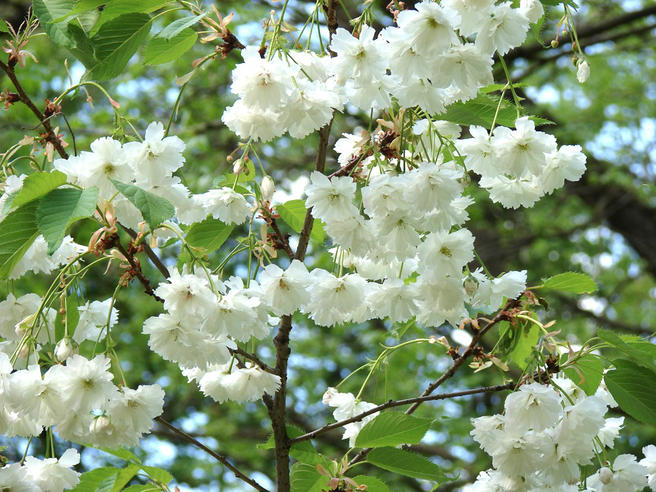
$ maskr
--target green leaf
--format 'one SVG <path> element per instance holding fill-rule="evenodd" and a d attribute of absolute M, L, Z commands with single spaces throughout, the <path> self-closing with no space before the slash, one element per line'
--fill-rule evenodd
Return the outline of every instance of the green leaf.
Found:
<path fill-rule="evenodd" d="M 424 479 L 439 483 L 448 479 L 440 467 L 422 456 L 417 455 L 413 453 L 399 449 L 390 447 L 372 449 L 367 458 L 368 462 L 382 469 L 403 475 L 415 478 Z"/>
<path fill-rule="evenodd" d="M 656 393 L 654 389 L 654 380 L 656 380 L 656 372 L 640 366 L 631 361 L 623 359 L 614 360 L 615 369 L 606 373 L 604 379 L 606 386 L 621 408 L 623 410 L 637 420 L 652 426 L 656 425 Z"/>
<path fill-rule="evenodd" d="M 592 293 L 597 291 L 597 286 L 593 279 L 586 274 L 573 272 L 567 272 L 550 277 L 543 282 L 542 288 L 578 294 Z"/>
<path fill-rule="evenodd" d="M 588 395 L 594 395 L 600 383 L 603 376 L 604 365 L 598 356 L 592 354 L 588 354 L 577 359 L 573 367 L 568 367 L 564 369 L 565 374 Z"/>
<path fill-rule="evenodd" d="M 96 30 L 104 24 L 115 18 L 125 14 L 138 13 L 150 13 L 170 3 L 170 0 L 141 0 L 137 1 L 133 0 L 113 0 L 110 2 L 105 2 L 106 6 L 103 10 L 97 25 Z"/>
<path fill-rule="evenodd" d="M 92 41 L 96 48 L 95 55 L 99 61 L 87 75 L 87 77 L 102 80 L 109 79 L 121 73 L 131 58 L 145 41 L 150 30 L 152 20 L 148 14 L 137 13 L 121 15 L 102 25 L 97 34 L 93 36 Z"/>
<path fill-rule="evenodd" d="M 292 466 L 290 475 L 291 487 L 291 492 L 322 492 L 327 485 L 328 477 L 319 473 L 313 465 L 297 462 Z"/>
<path fill-rule="evenodd" d="M 288 201 L 283 204 L 276 205 L 276 210 L 284 222 L 293 230 L 299 234 L 302 230 L 307 209 L 303 200 L 298 199 Z"/>
<path fill-rule="evenodd" d="M 140 470 L 140 466 L 135 464 L 130 464 L 125 468 L 121 469 L 118 473 L 112 487 L 106 490 L 113 492 L 120 492 L 124 486 L 128 484 L 132 479 Z"/>
<path fill-rule="evenodd" d="M 9 27 L 6 21 L 5 20 L 0 18 L 0 32 L 4 32 L 6 33 L 10 32 Z"/>
<path fill-rule="evenodd" d="M 161 468 L 150 466 L 143 466 L 142 464 L 141 468 L 145 473 L 149 475 L 150 478 L 160 483 L 167 484 L 173 480 L 173 477 L 168 471 Z"/>
<path fill-rule="evenodd" d="M 98 197 L 98 191 L 96 187 L 83 190 L 71 188 L 60 188 L 51 191 L 40 200 L 36 215 L 38 229 L 44 237 L 48 243 L 49 254 L 52 254 L 63 238 L 68 227 L 76 221 L 93 215 Z"/>
<path fill-rule="evenodd" d="M 290 450 L 290 455 L 300 462 L 314 465 L 321 464 L 325 468 L 330 466 L 330 460 L 316 451 L 309 440 L 293 444 Z M 287 435 L 292 439 L 305 434 L 304 430 L 292 424 L 286 425 Z M 266 442 L 257 444 L 257 448 L 262 449 L 274 449 L 275 445 L 273 435 L 270 435 Z"/>
<path fill-rule="evenodd" d="M 53 23 L 59 23 L 71 18 L 77 15 L 90 11 L 95 10 L 102 5 L 107 3 L 107 0 L 78 0 L 74 7 L 65 14 L 60 16 L 53 19 Z"/>
<path fill-rule="evenodd" d="M 97 448 L 105 452 L 121 459 L 128 462 L 133 462 L 139 464 L 141 463 L 141 460 L 133 453 L 125 449 L 119 448 L 120 449 L 101 448 Z"/>
<path fill-rule="evenodd" d="M 366 492 L 391 492 L 387 485 L 377 478 L 368 476 L 359 475 L 352 478 L 359 485 L 367 485 Z"/>
<path fill-rule="evenodd" d="M 98 62 L 94 54 L 94 47 L 86 32 L 74 23 L 70 23 L 67 27 L 70 38 L 72 42 L 68 49 L 78 60 L 82 62 L 87 69 L 95 66 Z"/>
<path fill-rule="evenodd" d="M 154 65 L 166 63 L 178 59 L 194 45 L 197 39 L 197 33 L 191 29 L 185 29 L 176 35 L 174 38 L 168 39 L 156 37 L 150 40 L 145 50 L 144 57 L 144 63 Z"/>
<path fill-rule="evenodd" d="M 19 207 L 34 200 L 40 198 L 66 182 L 66 175 L 56 170 L 52 172 L 37 172 L 27 176 L 23 182 L 22 187 L 16 194 L 11 202 L 11 206 Z"/>
<path fill-rule="evenodd" d="M 126 488 L 124 488 L 122 492 L 158 492 L 162 490 L 161 488 L 155 485 L 151 484 L 147 484 L 143 485 L 132 485 Z"/>
<path fill-rule="evenodd" d="M 514 127 L 517 114 L 515 107 L 504 100 L 499 104 L 499 98 L 483 94 L 476 98 L 464 103 L 460 102 L 450 105 L 445 113 L 438 115 L 439 119 L 453 122 L 462 125 L 478 125 L 489 129 L 492 125 L 498 106 L 499 108 L 496 120 L 496 125 L 501 126 Z"/>
<path fill-rule="evenodd" d="M 142 214 L 143 218 L 149 225 L 152 231 L 163 222 L 172 217 L 175 213 L 175 209 L 169 201 L 163 198 L 148 192 L 138 187 L 131 184 L 122 183 L 112 179 L 111 181 L 120 193 L 126 197 Z"/>
<path fill-rule="evenodd" d="M 508 358 L 518 366 L 522 371 L 527 368 L 531 361 L 533 352 L 540 338 L 540 328 L 533 323 L 525 323 L 511 329 L 516 330 L 515 340 L 513 342 L 514 347 L 508 355 Z"/>
<path fill-rule="evenodd" d="M 178 19 L 168 25 L 161 31 L 156 35 L 156 38 L 161 38 L 165 39 L 170 40 L 174 38 L 180 33 L 191 26 L 196 23 L 201 19 L 207 15 L 204 13 L 195 16 L 191 16 Z"/>
<path fill-rule="evenodd" d="M 97 492 L 102 489 L 98 488 L 109 483 L 113 485 L 120 470 L 114 467 L 101 467 L 82 474 L 80 477 L 80 481 L 76 487 L 71 492 Z"/>
<path fill-rule="evenodd" d="M 6 279 L 38 235 L 36 212 L 38 206 L 38 202 L 32 202 L 12 212 L 4 218 L 0 225 L 0 279 Z"/>
<path fill-rule="evenodd" d="M 234 227 L 225 224 L 219 220 L 210 216 L 201 222 L 195 223 L 188 230 L 185 238 L 188 244 L 196 248 L 200 248 L 210 252 L 217 250 L 229 237 Z"/>
<path fill-rule="evenodd" d="M 73 0 L 33 0 L 33 10 L 43 28 L 50 39 L 56 44 L 68 47 L 70 42 L 67 29 L 65 24 L 54 23 L 55 19 L 66 16 L 73 8 Z"/>
<path fill-rule="evenodd" d="M 430 427 L 431 420 L 417 417 L 397 412 L 385 412 L 380 414 L 366 424 L 361 430 L 356 439 L 355 447 L 391 447 L 403 444 L 414 444 L 419 443 Z"/>
<path fill-rule="evenodd" d="M 69 336 L 73 336 L 79 321 L 79 297 L 76 291 L 74 290 L 67 296 L 66 303 L 66 327 L 68 328 L 68 332 Z M 60 338 L 56 339 L 59 340 Z"/>
<path fill-rule="evenodd" d="M 597 330 L 597 336 L 604 341 L 623 354 L 628 357 L 636 363 L 648 369 L 656 370 L 656 346 L 648 342 L 631 337 L 627 339 L 630 341 L 625 341 L 626 337 L 622 337 L 610 330 L 602 329 Z"/>

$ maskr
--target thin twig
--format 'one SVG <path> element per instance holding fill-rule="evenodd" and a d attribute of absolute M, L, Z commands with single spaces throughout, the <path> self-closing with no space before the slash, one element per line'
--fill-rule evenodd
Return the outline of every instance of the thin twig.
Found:
<path fill-rule="evenodd" d="M 438 394 L 398 400 L 391 400 L 350 418 L 330 424 L 307 433 L 291 440 L 292 444 L 314 438 L 328 431 L 339 428 L 351 423 L 360 421 L 366 417 L 389 408 L 408 405 L 416 403 L 422 403 L 428 401 L 435 401 L 483 393 L 497 392 L 511 389 L 515 387 L 516 383 L 512 382 L 507 384 L 483 387 L 455 392 Z"/>
<path fill-rule="evenodd" d="M 251 353 L 245 351 L 239 348 L 234 349 L 229 349 L 231 354 L 238 355 L 244 358 L 249 360 L 259 366 L 263 370 L 273 374 L 277 374 L 276 370 L 265 363 L 255 355 Z"/>
<path fill-rule="evenodd" d="M 217 453 L 209 448 L 187 433 L 160 417 L 154 419 L 171 431 L 179 436 L 191 444 L 200 449 L 217 460 L 232 472 L 236 477 L 252 486 L 252 487 L 260 492 L 269 492 L 266 488 L 262 487 L 259 483 L 249 477 L 232 464 L 225 455 Z"/>
<path fill-rule="evenodd" d="M 167 268 L 162 261 L 147 243 L 143 242 L 142 245 L 145 253 L 158 270 L 160 271 L 165 278 L 170 278 L 170 273 Z M 121 226 L 133 239 L 137 239 L 137 233 L 133 230 L 121 224 Z"/>
<path fill-rule="evenodd" d="M 62 158 L 67 159 L 69 156 L 53 129 L 47 117 L 41 112 L 28 95 L 18 80 L 13 67 L 4 63 L 0 59 L 0 67 L 7 75 L 16 89 L 20 99 L 35 115 L 39 120 L 46 131 L 45 139 L 52 144 Z"/>
<path fill-rule="evenodd" d="M 488 323 L 474 334 L 470 343 L 463 353 L 455 359 L 450 368 L 446 371 L 436 380 L 429 385 L 419 398 L 423 398 L 432 394 L 436 389 L 453 376 L 456 372 L 474 352 L 481 338 L 494 326 L 500 322 L 511 319 L 510 311 L 519 305 L 519 298 L 508 301 L 502 310 Z M 368 455 L 372 448 L 366 448 L 361 451 L 349 462 L 349 466 L 361 461 Z M 421 399 L 411 404 L 412 405 L 404 412 L 408 415 L 413 414 L 423 402 Z"/>

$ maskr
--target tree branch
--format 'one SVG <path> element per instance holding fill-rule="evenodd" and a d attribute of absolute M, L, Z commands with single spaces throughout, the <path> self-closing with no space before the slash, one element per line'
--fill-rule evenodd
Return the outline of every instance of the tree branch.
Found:
<path fill-rule="evenodd" d="M 422 398 L 428 397 L 434 391 L 446 381 L 452 377 L 455 373 L 466 361 L 474 352 L 481 338 L 494 326 L 500 322 L 511 319 L 510 311 L 517 307 L 522 296 L 521 295 L 516 299 L 508 300 L 503 309 L 488 323 L 474 334 L 470 343 L 463 353 L 455 359 L 451 367 L 446 371 L 436 380 L 427 387 L 418 400 L 412 403 L 410 407 L 404 413 L 408 415 L 413 414 L 423 402 Z M 373 448 L 366 448 L 361 451 L 349 462 L 349 466 L 363 460 Z"/>
<path fill-rule="evenodd" d="M 170 273 L 167 268 L 162 261 L 147 243 L 143 242 L 142 245 L 145 253 L 154 265 L 166 279 L 170 277 Z M 131 236 L 133 240 L 137 238 L 137 232 L 121 224 L 121 227 Z"/>
<path fill-rule="evenodd" d="M 512 382 L 507 384 L 483 387 L 455 392 L 438 394 L 398 400 L 391 400 L 350 418 L 330 424 L 300 436 L 291 440 L 292 444 L 314 438 L 321 434 L 344 426 L 350 423 L 357 422 L 368 416 L 389 408 L 432 401 L 442 400 L 482 393 L 486 393 L 507 390 L 514 388 L 516 383 Z"/>
<path fill-rule="evenodd" d="M 266 488 L 262 487 L 258 482 L 250 478 L 231 463 L 225 455 L 217 453 L 209 448 L 187 433 L 182 430 L 177 428 L 167 421 L 158 416 L 155 420 L 187 442 L 200 449 L 217 460 L 227 468 L 239 479 L 247 483 L 260 492 L 269 492 Z"/>
<path fill-rule="evenodd" d="M 49 118 L 44 115 L 32 101 L 18 80 L 15 73 L 14 67 L 5 63 L 0 60 L 0 67 L 7 75 L 16 89 L 20 99 L 34 114 L 38 118 L 46 132 L 45 140 L 46 140 L 52 144 L 62 158 L 67 159 L 69 156 L 53 129 L 50 123 Z"/>

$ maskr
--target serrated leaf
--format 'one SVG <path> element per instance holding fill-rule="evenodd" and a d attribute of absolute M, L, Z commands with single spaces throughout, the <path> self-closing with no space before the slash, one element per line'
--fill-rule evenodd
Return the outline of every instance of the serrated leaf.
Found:
<path fill-rule="evenodd" d="M 492 97 L 486 94 L 482 94 L 476 98 L 464 103 L 460 102 L 450 105 L 445 113 L 438 115 L 439 119 L 453 122 L 464 126 L 477 125 L 490 129 L 492 125 L 499 103 L 499 98 Z M 501 126 L 514 127 L 517 116 L 516 108 L 503 99 L 499 108 L 496 120 L 496 125 Z"/>
<path fill-rule="evenodd" d="M 534 323 L 527 323 L 510 329 L 516 330 L 515 338 L 513 341 L 513 348 L 508 355 L 508 359 L 515 363 L 522 371 L 527 368 L 532 359 L 533 351 L 539 341 L 540 335 L 540 329 Z"/>
<path fill-rule="evenodd" d="M 124 486 L 128 484 L 132 479 L 140 470 L 140 466 L 135 464 L 131 464 L 126 467 L 120 470 L 117 475 L 113 485 L 107 492 L 120 492 Z"/>
<path fill-rule="evenodd" d="M 203 249 L 209 252 L 216 251 L 228 239 L 234 228 L 234 226 L 224 224 L 223 222 L 210 216 L 201 222 L 195 223 L 188 229 L 185 239 L 188 244 L 194 247 Z"/>
<path fill-rule="evenodd" d="M 158 467 L 148 466 L 141 465 L 141 469 L 152 479 L 163 484 L 167 484 L 173 480 L 173 477 L 168 471 Z"/>
<path fill-rule="evenodd" d="M 302 463 L 294 463 L 291 469 L 290 479 L 291 483 L 291 492 L 321 492 L 326 488 L 328 477 L 319 473 L 313 465 Z"/>
<path fill-rule="evenodd" d="M 40 198 L 65 183 L 67 178 L 65 174 L 55 170 L 52 172 L 36 172 L 26 177 L 23 182 L 21 189 L 16 193 L 11 201 L 11 206 L 19 207 L 34 200 Z"/>
<path fill-rule="evenodd" d="M 57 23 L 53 21 L 66 16 L 73 8 L 74 0 L 33 0 L 33 10 L 43 28 L 50 39 L 56 44 L 63 46 L 69 46 L 70 42 L 67 29 L 65 24 Z"/>
<path fill-rule="evenodd" d="M 83 190 L 71 188 L 60 188 L 51 191 L 40 200 L 36 215 L 38 229 L 48 243 L 48 253 L 52 254 L 63 238 L 68 227 L 76 221 L 93 215 L 96 206 L 98 195 L 98 191 L 96 187 Z"/>
<path fill-rule="evenodd" d="M 417 417 L 398 412 L 383 412 L 367 423 L 361 430 L 356 438 L 355 447 L 391 447 L 403 444 L 414 444 L 419 443 L 430 427 L 431 420 Z"/>
<path fill-rule="evenodd" d="M 610 330 L 602 329 L 597 330 L 597 336 L 604 341 L 623 354 L 628 357 L 636 363 L 648 369 L 656 370 L 656 346 L 648 342 L 632 339 L 631 344 L 622 337 Z"/>
<path fill-rule="evenodd" d="M 104 24 L 115 18 L 125 14 L 138 13 L 149 13 L 159 9 L 169 3 L 171 0 L 141 0 L 137 1 L 133 0 L 113 0 L 110 2 L 106 2 L 106 5 L 102 12 L 97 25 L 93 30 L 97 30 Z"/>
<path fill-rule="evenodd" d="M 71 492 L 97 492 L 99 487 L 102 484 L 113 479 L 115 481 L 120 469 L 113 467 L 102 467 L 83 473 L 80 477 L 80 481 L 76 487 Z"/>
<path fill-rule="evenodd" d="M 124 196 L 141 212 L 144 219 L 153 230 L 164 221 L 172 217 L 175 213 L 175 209 L 169 201 L 163 198 L 148 192 L 134 185 L 120 182 L 112 179 L 111 181 L 120 193 Z"/>
<path fill-rule="evenodd" d="M 95 10 L 100 6 L 107 3 L 107 0 L 78 0 L 75 4 L 75 6 L 64 15 L 54 18 L 53 23 L 59 23 L 78 15 L 84 13 Z"/>
<path fill-rule="evenodd" d="M 298 199 L 288 201 L 283 204 L 276 205 L 276 210 L 284 222 L 293 230 L 299 234 L 302 230 L 307 209 L 303 200 Z"/>
<path fill-rule="evenodd" d="M 440 467 L 422 456 L 417 455 L 413 453 L 399 449 L 390 447 L 374 448 L 369 454 L 366 461 L 380 468 L 406 476 L 433 481 L 440 483 L 448 479 Z"/>
<path fill-rule="evenodd" d="M 594 395 L 603 377 L 604 366 L 599 357 L 592 354 L 587 354 L 576 360 L 573 367 L 568 367 L 564 369 L 565 374 L 588 395 Z"/>
<path fill-rule="evenodd" d="M 359 485 L 366 485 L 366 492 L 391 492 L 387 485 L 377 478 L 368 476 L 359 475 L 352 478 Z"/>
<path fill-rule="evenodd" d="M 184 30 L 196 23 L 201 19 L 207 15 L 203 13 L 198 15 L 194 16 L 185 17 L 174 21 L 159 32 L 156 36 L 156 38 L 161 38 L 171 40 Z"/>
<path fill-rule="evenodd" d="M 140 13 L 122 15 L 102 25 L 97 33 L 91 40 L 95 47 L 95 55 L 98 60 L 98 64 L 94 66 L 86 77 L 100 80 L 110 79 L 121 73 L 131 58 L 145 41 L 150 29 L 152 20 L 149 15 Z"/>
<path fill-rule="evenodd" d="M 144 63 L 154 65 L 166 63 L 177 59 L 190 49 L 195 43 L 197 39 L 197 33 L 191 29 L 185 29 L 172 38 L 168 39 L 155 37 L 147 44 L 144 54 Z"/>
<path fill-rule="evenodd" d="M 629 360 L 621 359 L 614 361 L 615 369 L 604 374 L 604 380 L 608 389 L 619 405 L 621 409 L 637 420 L 652 426 L 656 425 L 656 393 L 654 389 L 654 382 L 656 378 L 656 372 L 640 366 Z"/>
<path fill-rule="evenodd" d="M 80 27 L 71 22 L 67 27 L 69 36 L 72 42 L 68 49 L 86 68 L 90 68 L 99 63 L 94 54 L 94 48 L 86 32 Z"/>
<path fill-rule="evenodd" d="M 542 288 L 578 294 L 592 293 L 597 291 L 597 286 L 593 279 L 586 274 L 574 272 L 567 272 L 550 277 L 543 282 Z"/>
<path fill-rule="evenodd" d="M 8 214 L 0 224 L 0 279 L 6 279 L 17 264 L 34 241 L 38 235 L 38 230 L 36 216 L 36 211 L 38 207 L 38 202 L 32 202 Z"/>

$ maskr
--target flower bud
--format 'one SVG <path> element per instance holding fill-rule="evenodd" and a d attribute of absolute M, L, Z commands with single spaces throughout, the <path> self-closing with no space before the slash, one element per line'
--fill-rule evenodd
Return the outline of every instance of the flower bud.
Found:
<path fill-rule="evenodd" d="M 590 68 L 588 62 L 584 60 L 577 63 L 577 79 L 580 84 L 586 82 L 589 77 L 590 73 Z"/>
<path fill-rule="evenodd" d="M 557 48 L 559 45 L 559 41 L 555 39 L 553 40 L 552 40 L 550 44 L 552 48 Z"/>
<path fill-rule="evenodd" d="M 92 420 L 89 426 L 89 433 L 108 433 L 111 429 L 112 424 L 109 418 L 104 415 L 100 415 Z"/>
<path fill-rule="evenodd" d="M 77 354 L 78 350 L 76 344 L 70 337 L 62 338 L 57 344 L 54 353 L 56 358 L 59 362 L 63 362 L 73 355 Z"/>
<path fill-rule="evenodd" d="M 608 484 L 612 481 L 613 477 L 613 473 L 609 468 L 605 467 L 604 467 L 599 470 L 599 475 L 600 481 L 604 484 Z"/>
<path fill-rule="evenodd" d="M 234 162 L 233 167 L 233 173 L 237 175 L 243 173 L 246 168 L 244 161 L 241 157 Z"/>
<path fill-rule="evenodd" d="M 275 191 L 275 185 L 272 178 L 267 175 L 262 180 L 260 187 L 264 201 L 271 202 L 272 198 Z"/>

